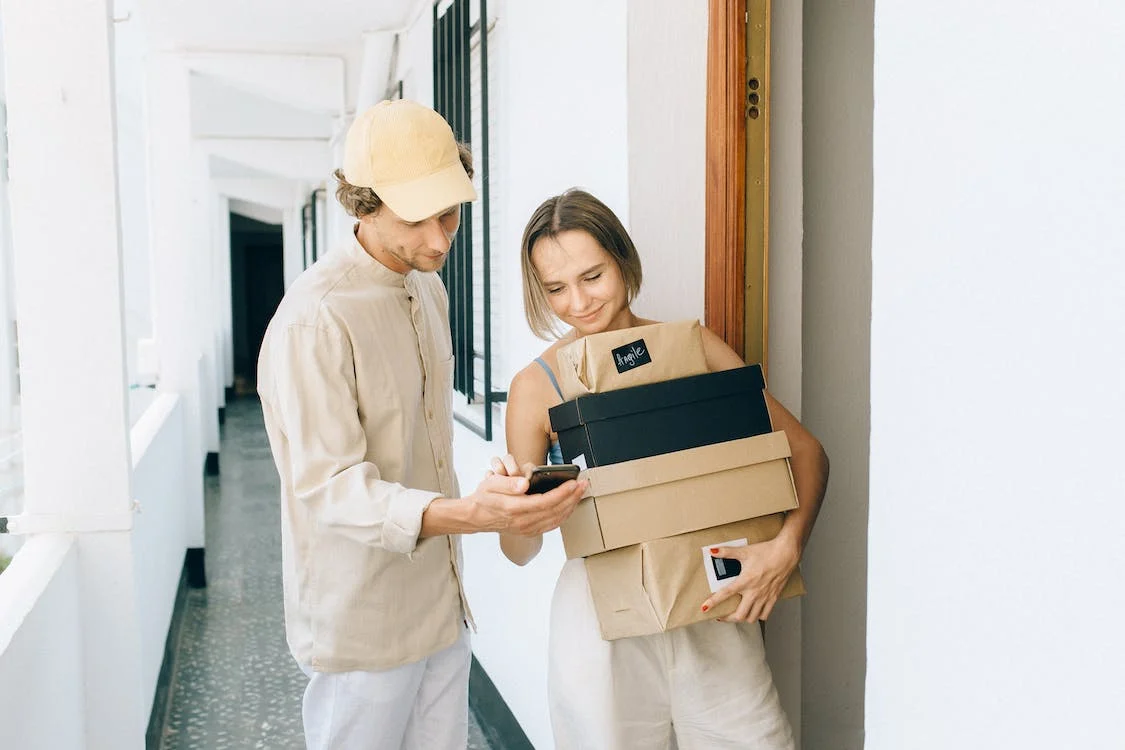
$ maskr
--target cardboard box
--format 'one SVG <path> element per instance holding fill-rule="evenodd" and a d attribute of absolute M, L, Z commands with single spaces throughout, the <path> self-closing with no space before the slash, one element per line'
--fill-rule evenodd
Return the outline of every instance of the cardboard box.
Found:
<path fill-rule="evenodd" d="M 584 474 L 590 484 L 587 494 L 561 528 L 567 558 L 583 557 L 643 542 L 796 508 L 798 503 L 788 460 L 790 447 L 784 431 L 765 434 L 587 470 Z"/>
<path fill-rule="evenodd" d="M 731 597 L 706 613 L 700 607 L 710 594 L 727 583 L 721 580 L 714 586 L 708 578 L 714 579 L 714 564 L 705 549 L 743 540 L 750 544 L 774 539 L 781 529 L 784 514 L 775 514 L 666 538 L 654 540 L 588 557 L 585 561 L 590 590 L 603 638 L 609 640 L 657 633 L 733 613 L 740 602 L 740 596 Z M 801 595 L 806 592 L 799 571 L 794 571 L 783 590 L 782 599 Z"/>
<path fill-rule="evenodd" d="M 708 372 L 698 320 L 680 322 L 662 323 L 605 332 L 584 337 L 559 349 L 557 355 L 560 388 L 565 401 L 593 393 L 600 393 Z"/>
<path fill-rule="evenodd" d="M 599 467 L 767 433 L 772 429 L 763 391 L 764 381 L 760 365 L 704 374 L 604 393 L 583 396 L 551 408 L 549 412 L 552 429 L 557 433 L 564 459 L 585 468 Z"/>

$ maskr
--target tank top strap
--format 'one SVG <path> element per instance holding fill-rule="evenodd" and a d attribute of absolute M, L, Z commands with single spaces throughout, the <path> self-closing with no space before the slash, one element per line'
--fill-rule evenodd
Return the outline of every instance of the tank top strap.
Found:
<path fill-rule="evenodd" d="M 562 393 L 562 392 L 555 375 L 549 366 L 541 357 L 537 357 L 534 361 L 540 365 L 550 379 L 551 383 L 561 399 L 564 401 L 566 400 Z"/>

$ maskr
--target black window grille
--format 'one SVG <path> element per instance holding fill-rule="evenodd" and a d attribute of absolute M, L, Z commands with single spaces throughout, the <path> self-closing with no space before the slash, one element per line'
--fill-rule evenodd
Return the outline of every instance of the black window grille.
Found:
<path fill-rule="evenodd" d="M 320 254 L 319 241 L 320 224 L 319 219 L 319 203 L 318 196 L 326 192 L 324 188 L 316 188 L 310 195 L 307 203 L 303 205 L 301 210 L 302 232 L 303 268 L 307 268 L 318 260 Z"/>
<path fill-rule="evenodd" d="M 456 137 L 473 151 L 475 171 L 480 175 L 481 247 L 474 248 L 473 213 L 472 209 L 463 210 L 461 226 L 441 274 L 448 290 L 453 349 L 455 357 L 454 389 L 466 397 L 467 403 L 483 405 L 483 415 L 479 422 L 472 417 L 456 411 L 456 418 L 486 440 L 492 440 L 492 405 L 506 400 L 506 392 L 493 391 L 492 374 L 489 153 L 488 114 L 488 20 L 472 22 L 470 0 L 452 0 L 451 4 L 439 0 L 433 7 L 433 55 L 435 108 L 450 124 Z M 474 86 L 471 73 L 474 36 L 479 34 L 479 83 Z M 474 307 L 474 279 L 483 297 L 479 322 Z M 479 106 L 480 133 L 472 132 L 474 98 Z M 488 19 L 486 0 L 476 0 L 479 4 L 479 19 Z M 480 348 L 473 343 L 477 325 L 483 326 L 483 335 L 476 340 Z M 474 268 L 474 253 L 480 262 L 480 268 Z"/>

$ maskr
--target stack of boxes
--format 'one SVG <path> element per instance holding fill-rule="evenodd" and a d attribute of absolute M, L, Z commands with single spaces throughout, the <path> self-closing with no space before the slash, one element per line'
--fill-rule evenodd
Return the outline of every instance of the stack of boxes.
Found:
<path fill-rule="evenodd" d="M 584 557 L 591 594 L 605 640 L 656 633 L 733 613 L 740 599 L 734 596 L 704 614 L 700 607 L 704 600 L 739 574 L 738 561 L 711 558 L 709 547 L 752 544 L 776 537 L 786 512 L 798 506 L 789 464 L 790 448 L 784 432 L 773 432 L 763 393 L 765 385 L 759 365 L 708 374 L 697 321 L 646 326 L 589 336 L 559 350 L 559 381 L 566 401 L 549 412 L 565 461 L 581 466 L 590 485 L 587 495 L 561 529 L 567 558 Z M 782 594 L 783 598 L 805 593 L 799 573 L 793 573 Z"/>

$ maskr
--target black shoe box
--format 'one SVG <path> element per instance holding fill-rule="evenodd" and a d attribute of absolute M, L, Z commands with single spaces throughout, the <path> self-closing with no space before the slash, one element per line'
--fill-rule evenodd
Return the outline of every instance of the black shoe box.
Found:
<path fill-rule="evenodd" d="M 709 373 L 603 393 L 583 396 L 551 408 L 549 412 L 552 429 L 557 433 L 564 459 L 568 462 L 584 462 L 587 468 L 612 464 L 768 433 L 773 431 L 764 397 L 764 381 L 760 364 L 735 369 Z"/>

